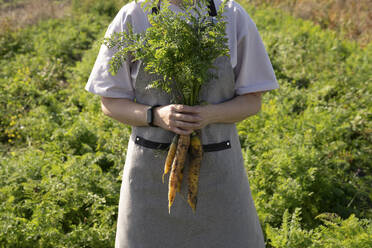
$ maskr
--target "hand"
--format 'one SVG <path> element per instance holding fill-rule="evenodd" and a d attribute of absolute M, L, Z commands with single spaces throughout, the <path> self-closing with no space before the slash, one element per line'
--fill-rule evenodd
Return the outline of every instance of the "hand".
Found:
<path fill-rule="evenodd" d="M 218 105 L 210 104 L 206 105 L 200 105 L 194 106 L 192 107 L 197 114 L 200 118 L 200 120 L 198 123 L 198 125 L 195 130 L 204 128 L 206 126 L 209 124 L 217 122 L 215 119 L 216 115 L 216 113 L 220 113 L 218 109 Z"/>
<path fill-rule="evenodd" d="M 167 105 L 155 108 L 154 111 L 154 124 L 162 128 L 173 132 L 182 135 L 190 135 L 193 131 L 201 128 L 203 121 L 203 120 L 200 114 L 200 108 L 197 106 L 193 106 L 195 107 L 185 105 L 177 104 L 170 104 L 172 105 Z"/>

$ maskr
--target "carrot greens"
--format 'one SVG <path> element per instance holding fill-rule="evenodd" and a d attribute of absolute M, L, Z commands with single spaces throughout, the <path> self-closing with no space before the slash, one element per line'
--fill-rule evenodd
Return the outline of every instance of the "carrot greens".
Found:
<path fill-rule="evenodd" d="M 104 41 L 105 45 L 117 50 L 111 61 L 110 69 L 112 74 L 116 74 L 122 66 L 124 61 L 135 61 L 139 60 L 144 63 L 145 69 L 148 73 L 161 75 L 162 79 L 150 82 L 148 87 L 153 87 L 158 88 L 166 92 L 170 95 L 173 102 L 188 105 L 195 105 L 200 104 L 199 94 L 203 83 L 208 82 L 213 76 L 210 71 L 216 58 L 229 55 L 225 30 L 225 18 L 223 14 L 226 1 L 222 2 L 215 17 L 210 17 L 207 12 L 207 4 L 206 0 L 201 0 L 194 3 L 188 0 L 183 0 L 182 4 L 179 8 L 183 11 L 172 11 L 168 0 L 162 1 L 161 7 L 157 14 L 151 14 L 151 9 L 157 6 L 157 2 L 153 2 L 146 0 L 143 4 L 143 9 L 148 13 L 148 19 L 151 26 L 142 33 L 135 33 L 133 27 L 134 23 L 129 23 L 125 32 L 115 33 Z"/>

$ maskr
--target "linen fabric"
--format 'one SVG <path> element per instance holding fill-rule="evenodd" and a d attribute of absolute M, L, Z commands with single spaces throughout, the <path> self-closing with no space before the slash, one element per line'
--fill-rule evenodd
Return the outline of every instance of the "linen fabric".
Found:
<path fill-rule="evenodd" d="M 255 24 L 243 7 L 234 1 L 229 1 L 226 7 L 225 15 L 227 23 L 226 28 L 226 35 L 228 39 L 228 45 L 230 52 L 230 63 L 233 69 L 235 82 L 234 90 L 236 95 L 240 95 L 253 92 L 273 90 L 279 87 L 270 61 L 261 38 Z M 88 91 L 101 96 L 116 98 L 123 98 L 134 99 L 135 94 L 134 87 L 141 63 L 140 61 L 133 63 L 126 61 L 115 77 L 109 71 L 109 62 L 113 55 L 113 51 L 102 45 L 95 63 L 85 88 Z M 148 13 L 144 11 L 141 7 L 143 0 L 139 0 L 137 3 L 133 1 L 122 7 L 106 31 L 105 37 L 109 37 L 115 32 L 121 32 L 127 30 L 128 23 L 132 24 L 134 32 L 144 32 L 150 25 L 147 18 Z M 182 11 L 177 5 L 170 4 L 171 11 Z M 216 9 L 218 9 L 222 0 L 214 0 Z M 205 5 L 205 14 L 208 10 Z"/>
<path fill-rule="evenodd" d="M 158 143 L 170 143 L 175 133 L 156 127 L 133 127 L 128 146 L 127 155 L 123 173 L 119 204 L 115 248 L 169 248 L 173 247 L 188 248 L 200 247 L 205 248 L 265 248 L 264 238 L 252 197 L 243 159 L 236 124 L 215 123 L 208 125 L 201 130 L 201 138 L 202 144 L 214 144 L 227 141 L 230 146 L 218 151 L 204 153 L 202 157 L 199 180 L 198 197 L 195 214 L 187 203 L 187 187 L 189 160 L 189 155 L 184 166 L 184 175 L 180 192 L 176 196 L 170 212 L 168 214 L 168 183 L 162 184 L 162 175 L 167 152 L 142 146 L 135 142 L 137 136 Z M 228 57 L 220 57 L 215 62 L 216 68 L 214 72 L 217 77 L 208 82 L 201 90 L 201 99 L 209 103 L 220 103 L 232 99 L 235 94 L 234 87 L 235 83 L 233 70 Z M 162 105 L 169 104 L 170 100 L 168 95 L 158 89 L 146 89 L 148 82 L 157 79 L 156 76 L 146 73 L 141 65 L 135 85 L 135 98 L 138 103 L 150 105 Z M 165 178 L 167 182 L 168 174 Z"/>

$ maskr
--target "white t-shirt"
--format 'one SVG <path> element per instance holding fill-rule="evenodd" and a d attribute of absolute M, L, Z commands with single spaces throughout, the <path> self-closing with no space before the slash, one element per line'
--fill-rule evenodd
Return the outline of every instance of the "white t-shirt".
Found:
<path fill-rule="evenodd" d="M 226 33 L 228 40 L 230 52 L 231 64 L 234 70 L 235 78 L 235 91 L 237 95 L 240 95 L 253 92 L 273 90 L 279 87 L 270 61 L 262 41 L 255 24 L 243 8 L 236 2 L 230 0 L 227 5 L 225 13 L 227 23 L 226 28 Z M 134 99 L 134 86 L 139 67 L 141 62 L 125 62 L 115 77 L 109 71 L 109 61 L 113 55 L 113 51 L 102 45 L 95 63 L 85 88 L 88 91 L 101 96 L 116 98 L 125 98 Z M 140 0 L 136 3 L 133 1 L 123 6 L 108 28 L 105 37 L 109 37 L 112 33 L 127 30 L 127 23 L 131 22 L 134 32 L 141 32 L 146 30 L 150 26 L 146 14 L 141 7 L 143 0 Z M 178 6 L 171 4 L 170 7 L 172 11 L 181 11 Z M 218 9 L 222 0 L 214 0 L 216 9 Z M 206 6 L 205 12 L 209 11 Z"/>

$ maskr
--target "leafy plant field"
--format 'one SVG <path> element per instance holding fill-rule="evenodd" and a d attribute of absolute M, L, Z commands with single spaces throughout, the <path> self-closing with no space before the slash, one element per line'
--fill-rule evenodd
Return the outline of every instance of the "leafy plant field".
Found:
<path fill-rule="evenodd" d="M 258 9 L 244 5 L 257 24 L 269 53 L 279 81 L 280 89 L 265 96 L 263 109 L 260 114 L 246 120 L 239 124 L 240 135 L 245 151 L 248 172 L 260 218 L 266 229 L 267 238 L 274 247 L 332 247 L 367 247 L 371 245 L 372 193 L 371 189 L 372 119 L 372 104 L 371 100 L 372 79 L 369 73 L 372 69 L 372 45 L 362 49 L 355 43 L 339 40 L 336 34 L 326 31 L 308 21 L 301 21 L 270 8 Z M 356 238 L 352 233 L 360 233 L 356 227 L 348 226 L 344 239 L 333 240 L 341 230 L 334 227 L 357 223 L 353 215 L 368 220 L 363 235 L 367 235 L 368 245 Z M 331 212 L 344 219 L 351 218 L 342 223 Z M 319 229 L 319 224 L 325 224 L 330 229 Z"/>
<path fill-rule="evenodd" d="M 101 1 L 86 0 L 72 2 L 71 14 L 59 19 L 46 20 L 25 28 L 0 34 L 0 241 L 0 247 L 114 247 L 117 210 L 121 179 L 130 128 L 106 117 L 101 113 L 99 97 L 85 91 L 84 87 L 98 52 L 100 40 L 120 5 L 120 1 Z M 363 48 L 352 42 L 341 40 L 332 32 L 324 30 L 310 22 L 297 19 L 276 9 L 257 7 L 242 3 L 257 25 L 270 56 L 281 88 L 264 94 L 262 112 L 238 124 L 246 167 L 257 209 L 265 234 L 267 247 L 336 247 L 372 247 L 372 134 L 371 70 L 372 45 L 368 44 Z"/>
<path fill-rule="evenodd" d="M 351 0 L 249 0 L 249 2 L 259 5 L 274 6 L 289 12 L 291 14 L 301 18 L 311 20 L 324 28 L 328 28 L 334 30 L 346 38 L 357 41 L 360 45 L 364 46 L 372 41 L 372 16 L 371 12 L 372 6 L 372 1 L 368 0 L 357 0 L 359 1 Z"/>

